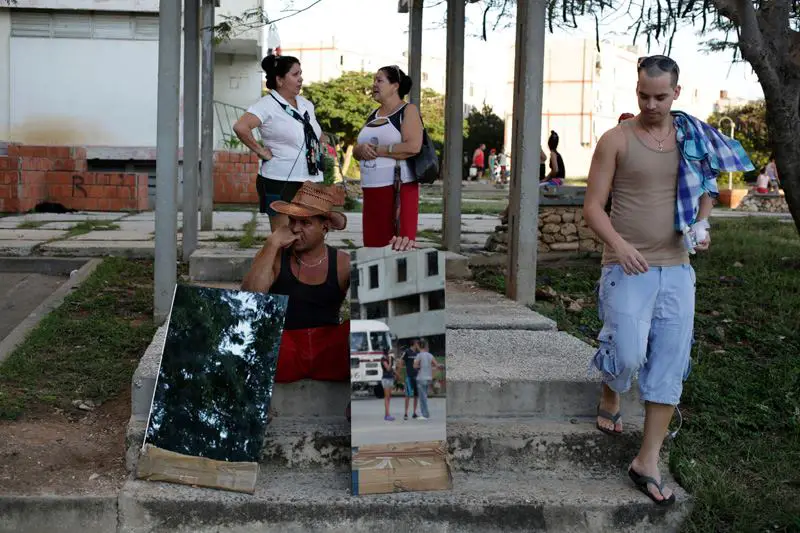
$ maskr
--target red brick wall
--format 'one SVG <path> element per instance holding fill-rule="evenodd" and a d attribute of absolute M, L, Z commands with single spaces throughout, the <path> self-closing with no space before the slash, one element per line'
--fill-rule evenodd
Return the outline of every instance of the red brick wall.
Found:
<path fill-rule="evenodd" d="M 61 203 L 70 209 L 100 211 L 147 210 L 148 178 L 146 174 L 87 172 L 87 149 L 79 147 L 55 146 L 34 146 L 13 144 L 8 146 L 8 156 L 0 157 L 0 212 L 26 212 L 42 201 Z"/>
<path fill-rule="evenodd" d="M 213 176 L 214 182 L 214 203 L 234 203 L 257 204 L 258 198 L 256 187 L 256 180 L 260 164 L 259 158 L 255 154 L 249 153 L 219 151 L 214 154 Z"/>

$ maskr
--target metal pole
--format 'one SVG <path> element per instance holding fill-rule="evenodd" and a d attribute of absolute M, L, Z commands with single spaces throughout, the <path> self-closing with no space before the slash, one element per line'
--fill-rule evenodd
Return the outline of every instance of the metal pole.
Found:
<path fill-rule="evenodd" d="M 420 106 L 421 98 L 421 85 L 422 81 L 421 66 L 422 33 L 423 9 L 423 0 L 412 0 L 409 12 L 409 19 L 408 74 L 411 78 L 413 82 L 410 97 L 410 102 Z"/>
<path fill-rule="evenodd" d="M 464 0 L 448 0 L 446 93 L 445 108 L 445 150 L 443 171 L 444 187 L 444 243 L 447 250 L 454 252 L 460 252 L 461 220 L 461 194 L 463 174 L 463 108 L 465 9 Z"/>
<path fill-rule="evenodd" d="M 524 304 L 535 302 L 536 270 L 538 239 L 538 209 L 539 199 L 538 174 L 541 139 L 541 120 L 543 81 L 544 40 L 547 0 L 519 0 L 518 5 L 514 93 L 512 153 L 513 161 L 509 200 L 509 240 L 507 296 Z"/>
<path fill-rule="evenodd" d="M 182 259 L 187 262 L 197 246 L 198 238 L 198 187 L 199 153 L 199 88 L 200 52 L 199 48 L 200 10 L 197 0 L 184 0 L 184 112 L 183 187 Z"/>
<path fill-rule="evenodd" d="M 201 31 L 202 43 L 201 122 L 201 172 L 200 176 L 201 206 L 201 230 L 210 232 L 213 228 L 213 193 L 214 189 L 213 176 L 214 129 L 213 90 L 214 66 L 213 35 L 215 0 L 203 0 L 202 7 L 202 27 Z"/>
<path fill-rule="evenodd" d="M 160 0 L 159 23 L 159 55 L 158 64 L 156 178 L 155 249 L 155 277 L 154 316 L 157 323 L 163 322 L 169 314 L 176 281 L 177 243 L 177 221 L 176 186 L 178 173 L 179 119 L 180 100 L 181 20 L 181 5 L 174 0 Z"/>

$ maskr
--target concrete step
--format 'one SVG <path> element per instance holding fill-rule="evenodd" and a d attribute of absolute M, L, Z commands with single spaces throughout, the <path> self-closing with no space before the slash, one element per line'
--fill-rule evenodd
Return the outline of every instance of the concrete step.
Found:
<path fill-rule="evenodd" d="M 550 531 L 555 532 L 603 532 L 676 531 L 691 508 L 691 499 L 673 482 L 678 500 L 670 510 L 656 508 L 645 495 L 634 490 L 624 471 L 611 471 L 605 479 L 582 478 L 566 471 L 537 473 L 485 472 L 478 474 L 454 472 L 452 491 L 398 493 L 386 495 L 349 496 L 350 475 L 345 472 L 303 472 L 265 467 L 261 469 L 255 495 L 248 495 L 172 484 L 131 480 L 126 483 L 119 497 L 119 532 L 169 531 L 190 533 L 299 532 L 368 532 L 447 531 L 473 533 Z"/>
<path fill-rule="evenodd" d="M 589 373 L 589 363 L 595 351 L 593 347 L 564 332 L 554 331 L 447 329 L 447 414 L 454 417 L 522 417 L 539 416 L 549 418 L 595 416 L 600 389 L 600 377 Z M 622 409 L 626 414 L 640 416 L 643 410 L 634 387 L 630 393 L 623 396 Z"/>
<path fill-rule="evenodd" d="M 498 293 L 477 287 L 474 283 L 449 279 L 446 285 L 446 317 L 448 329 L 489 330 L 513 330 L 554 331 L 558 328 L 555 321 L 533 311 L 526 306 L 509 299 Z"/>
<path fill-rule="evenodd" d="M 233 281 L 240 282 L 248 271 L 259 248 L 239 249 L 226 247 L 224 248 L 202 248 L 197 250 L 190 256 L 189 265 L 189 275 L 192 280 L 198 282 L 208 281 L 221 282 Z M 446 251 L 445 256 L 447 276 L 461 279 L 470 277 L 468 257 Z"/>
<path fill-rule="evenodd" d="M 447 435 L 451 464 L 455 470 L 467 472 L 491 472 L 497 470 L 525 472 L 565 469 L 582 472 L 584 476 L 602 478 L 611 470 L 624 469 L 637 452 L 641 437 L 641 419 L 626 417 L 624 435 L 612 437 L 599 432 L 595 427 L 595 419 L 549 420 L 537 418 L 500 419 L 486 418 L 468 420 L 453 418 L 447 419 Z M 267 429 L 260 464 L 271 467 L 285 467 L 300 470 L 320 470 L 349 471 L 351 450 L 350 424 L 343 417 L 274 417 Z M 135 455 L 141 446 L 144 438 L 146 420 L 138 419 L 129 425 L 130 454 Z M 136 457 L 132 455 L 131 472 L 135 465 Z M 395 424 L 404 424 L 401 419 Z"/>

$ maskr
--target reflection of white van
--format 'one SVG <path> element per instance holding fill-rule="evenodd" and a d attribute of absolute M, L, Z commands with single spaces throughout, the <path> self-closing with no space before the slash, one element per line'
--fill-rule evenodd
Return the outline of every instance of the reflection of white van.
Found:
<path fill-rule="evenodd" d="M 382 373 L 380 361 L 383 355 L 384 349 L 392 350 L 391 334 L 388 325 L 380 321 L 374 320 L 350 320 L 350 345 L 351 383 L 354 389 L 366 389 L 379 383 L 382 377 Z"/>

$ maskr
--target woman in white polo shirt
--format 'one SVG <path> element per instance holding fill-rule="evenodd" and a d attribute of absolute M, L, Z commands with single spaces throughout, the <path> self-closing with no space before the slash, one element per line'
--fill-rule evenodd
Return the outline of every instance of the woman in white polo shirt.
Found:
<path fill-rule="evenodd" d="M 322 182 L 323 173 L 320 167 L 320 146 L 321 128 L 315 117 L 313 104 L 299 94 L 302 88 L 302 72 L 299 60 L 295 57 L 269 55 L 263 59 L 261 65 L 266 74 L 268 94 L 253 104 L 234 126 L 234 132 L 245 145 L 262 159 L 259 173 L 256 179 L 260 213 L 268 213 L 272 230 L 288 223 L 288 218 L 269 208 L 271 202 L 279 200 L 290 202 L 304 181 Z M 259 128 L 263 145 L 256 140 L 252 133 L 255 128 Z"/>

